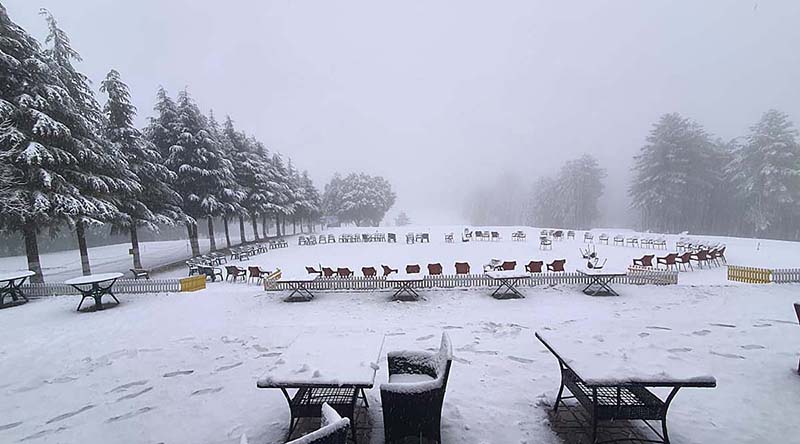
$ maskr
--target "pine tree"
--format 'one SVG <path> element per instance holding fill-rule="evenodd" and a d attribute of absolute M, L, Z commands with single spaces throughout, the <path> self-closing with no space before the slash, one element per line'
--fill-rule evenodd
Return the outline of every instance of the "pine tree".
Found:
<path fill-rule="evenodd" d="M 403 211 L 401 211 L 397 216 L 395 219 L 395 225 L 398 226 L 405 226 L 410 225 L 411 221 L 407 214 Z"/>
<path fill-rule="evenodd" d="M 127 216 L 116 223 L 115 228 L 126 228 L 130 234 L 134 268 L 142 268 L 139 251 L 137 227 L 143 227 L 156 232 L 159 225 L 172 225 L 179 221 L 186 221 L 181 208 L 181 198 L 170 186 L 177 176 L 164 165 L 161 155 L 153 143 L 146 139 L 142 133 L 132 125 L 137 111 L 130 101 L 130 95 L 127 85 L 123 83 L 118 72 L 112 69 L 101 84 L 101 92 L 107 93 L 108 99 L 104 108 L 106 126 L 104 132 L 107 139 L 116 145 L 117 149 L 124 155 L 130 169 L 146 188 L 121 200 L 119 208 Z"/>
<path fill-rule="evenodd" d="M 597 159 L 590 155 L 584 155 L 577 159 L 566 162 L 559 174 L 556 187 L 557 203 L 563 208 L 559 212 L 563 217 L 559 225 L 580 229 L 588 229 L 599 217 L 598 201 L 603 193 L 603 180 L 606 175 L 605 170 L 599 166 Z"/>
<path fill-rule="evenodd" d="M 326 187 L 323 198 L 326 214 L 337 217 L 340 222 L 351 222 L 359 226 L 378 226 L 388 210 L 393 206 L 396 196 L 389 182 L 381 176 L 372 176 L 362 173 L 351 173 L 343 179 L 337 174 Z"/>
<path fill-rule="evenodd" d="M 266 211 L 274 216 L 276 221 L 276 235 L 279 236 L 285 235 L 285 216 L 292 214 L 294 210 L 292 199 L 293 199 L 289 174 L 279 153 L 274 153 L 269 162 L 270 168 L 269 167 L 270 176 L 266 184 L 266 190 L 270 196 Z"/>
<path fill-rule="evenodd" d="M 80 164 L 80 169 L 64 177 L 79 189 L 83 204 L 75 208 L 75 213 L 68 218 L 68 222 L 74 225 L 80 251 L 83 274 L 91 273 L 85 234 L 85 226 L 115 221 L 125 217 L 119 211 L 115 203 L 142 191 L 137 177 L 130 170 L 124 157 L 117 148 L 102 136 L 102 131 L 104 120 L 100 105 L 95 99 L 89 80 L 85 75 L 77 71 L 72 64 L 72 60 L 81 61 L 80 55 L 72 48 L 67 34 L 60 28 L 52 15 L 42 8 L 41 13 L 48 23 L 49 33 L 46 42 L 51 46 L 45 52 L 50 69 L 70 96 L 76 112 L 75 118 L 66 123 L 72 134 L 75 143 L 74 147 Z"/>
<path fill-rule="evenodd" d="M 304 170 L 300 177 L 300 183 L 303 190 L 304 201 L 302 207 L 302 213 L 308 224 L 309 233 L 314 231 L 314 225 L 319 221 L 321 214 L 321 200 L 319 192 L 314 185 L 307 171 Z"/>
<path fill-rule="evenodd" d="M 266 180 L 265 163 L 264 156 L 260 153 L 261 148 L 256 140 L 248 137 L 243 133 L 236 130 L 232 119 L 227 116 L 222 128 L 222 133 L 230 144 L 228 155 L 234 167 L 234 176 L 241 198 L 235 212 L 239 219 L 241 241 L 246 243 L 244 221 L 245 217 L 250 217 L 253 225 L 254 235 L 258 240 L 257 221 L 259 215 L 263 214 L 268 198 L 264 191 L 258 185 Z"/>

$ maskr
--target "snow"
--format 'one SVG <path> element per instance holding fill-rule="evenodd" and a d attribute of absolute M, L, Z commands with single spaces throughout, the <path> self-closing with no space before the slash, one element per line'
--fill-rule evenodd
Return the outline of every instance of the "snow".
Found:
<path fill-rule="evenodd" d="M 5 282 L 13 280 L 17 280 L 23 278 L 29 277 L 34 275 L 35 273 L 31 271 L 25 270 L 26 271 L 13 272 L 0 274 L 0 282 Z"/>
<path fill-rule="evenodd" d="M 326 403 L 322 405 L 322 411 L 321 428 L 310 433 L 295 440 L 290 441 L 290 444 L 308 444 L 321 437 L 328 436 L 338 430 L 348 427 L 350 424 L 349 418 L 343 418 L 329 405 Z"/>
<path fill-rule="evenodd" d="M 526 278 L 530 276 L 530 273 L 524 271 L 516 270 L 498 270 L 494 271 L 489 271 L 484 273 L 492 279 L 509 279 Z"/>
<path fill-rule="evenodd" d="M 681 390 L 670 407 L 670 437 L 674 443 L 741 443 L 786 442 L 788 437 L 800 436 L 800 377 L 796 372 L 800 347 L 798 325 L 792 304 L 798 300 L 800 284 L 754 285 L 726 281 L 724 267 L 680 273 L 680 285 L 662 286 L 616 285 L 620 298 L 592 298 L 581 293 L 582 284 L 519 288 L 528 298 L 498 301 L 490 297 L 491 288 L 419 290 L 425 298 L 412 303 L 387 302 L 388 291 L 321 292 L 307 304 L 284 304 L 285 292 L 266 292 L 259 284 L 209 282 L 207 290 L 180 294 L 118 295 L 122 303 L 109 311 L 75 313 L 80 295 L 41 299 L 0 311 L 0 323 L 14 339 L 0 342 L 0 419 L 0 442 L 61 443 L 121 443 L 178 442 L 236 444 L 245 434 L 251 442 L 284 442 L 289 420 L 288 405 L 279 390 L 258 390 L 257 381 L 273 368 L 298 369 L 307 364 L 309 373 L 337 381 L 325 366 L 378 367 L 374 388 L 368 391 L 372 444 L 383 443 L 379 384 L 387 382 L 386 353 L 401 350 L 439 351 L 442 331 L 450 333 L 454 355 L 442 415 L 443 442 L 558 444 L 548 415 L 561 380 L 557 361 L 533 335 L 536 330 L 548 338 L 583 348 L 571 358 L 585 360 L 591 366 L 622 359 L 623 370 L 655 374 L 640 363 L 652 358 L 655 369 L 673 376 L 688 368 L 688 377 L 714 375 L 717 388 Z M 494 256 L 519 262 L 566 258 L 568 272 L 581 266 L 582 232 L 574 240 L 555 241 L 553 251 L 539 251 L 537 242 L 511 242 L 509 233 L 524 228 L 530 239 L 539 230 L 527 227 L 501 227 L 504 241 L 444 244 L 443 233 L 463 230 L 463 226 L 385 229 L 392 232 L 430 231 L 431 244 L 337 244 L 275 250 L 252 258 L 247 264 L 302 273 L 304 265 L 372 266 L 441 262 L 450 275 L 456 260 L 470 262 L 474 270 Z M 797 266 L 798 243 L 692 235 L 696 239 L 727 244 L 729 263 L 781 268 Z M 123 271 L 130 267 L 126 244 L 90 249 L 95 272 Z M 42 255 L 52 281 L 81 274 L 77 251 Z M 144 260 L 150 267 L 157 260 L 179 260 L 185 253 L 185 241 L 145 244 Z M 597 245 L 598 255 L 612 266 L 627 267 L 632 259 L 655 250 Z M 302 339 L 309 354 L 329 350 L 337 356 L 335 363 L 315 363 L 309 358 L 292 359 L 293 347 Z M 362 337 L 386 337 L 380 355 L 355 359 Z M 26 269 L 24 258 L 3 258 L 0 269 Z M 597 235 L 631 232 L 609 229 L 593 231 Z M 671 251 L 679 236 L 667 235 Z"/>
<path fill-rule="evenodd" d="M 72 285 L 80 285 L 89 284 L 100 283 L 117 279 L 121 278 L 124 275 L 121 273 L 101 273 L 99 274 L 94 274 L 73 278 L 66 281 L 65 280 L 65 284 Z"/>
<path fill-rule="evenodd" d="M 434 380 L 434 378 L 426 374 L 395 374 L 389 376 L 388 381 L 390 383 L 413 383 L 428 382 Z"/>

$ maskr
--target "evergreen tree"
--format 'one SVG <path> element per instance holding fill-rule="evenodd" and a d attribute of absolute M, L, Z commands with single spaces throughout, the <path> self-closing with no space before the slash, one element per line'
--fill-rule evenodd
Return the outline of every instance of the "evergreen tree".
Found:
<path fill-rule="evenodd" d="M 776 110 L 768 110 L 750 130 L 743 144 L 735 153 L 735 159 L 731 167 L 743 206 L 745 223 L 754 236 L 768 235 L 785 238 L 797 238 L 800 233 L 798 227 L 800 220 L 800 147 L 797 141 L 798 133 L 786 114 Z"/>
<path fill-rule="evenodd" d="M 227 248 L 231 248 L 229 225 L 228 221 L 231 216 L 240 215 L 243 209 L 242 204 L 246 196 L 246 190 L 239 178 L 238 172 L 243 168 L 247 168 L 247 165 L 239 163 L 238 152 L 226 128 L 220 129 L 215 119 L 212 110 L 209 114 L 209 130 L 213 138 L 218 141 L 220 151 L 224 157 L 230 161 L 232 166 L 233 178 L 229 185 L 227 192 L 223 193 L 220 197 L 224 205 L 224 209 L 221 215 L 223 222 Z"/>
<path fill-rule="evenodd" d="M 557 202 L 562 208 L 559 212 L 562 216 L 559 225 L 580 229 L 588 229 L 599 217 L 598 201 L 603 193 L 603 180 L 606 175 L 605 170 L 599 166 L 597 159 L 590 155 L 584 155 L 578 159 L 569 161 L 562 167 L 557 182 L 556 189 Z"/>
<path fill-rule="evenodd" d="M 403 211 L 401 211 L 397 216 L 395 219 L 395 225 L 398 226 L 405 226 L 410 225 L 411 221 L 407 214 Z"/>
<path fill-rule="evenodd" d="M 266 189 L 270 196 L 266 211 L 275 217 L 277 236 L 285 235 L 285 217 L 293 213 L 294 210 L 292 190 L 290 186 L 290 180 L 289 173 L 283 162 L 282 156 L 276 153 L 271 156 L 269 163 L 270 167 L 269 169 L 270 175 L 266 184 Z"/>
<path fill-rule="evenodd" d="M 300 176 L 300 185 L 303 191 L 304 200 L 303 200 L 301 212 L 302 216 L 306 218 L 309 232 L 314 232 L 313 226 L 319 221 L 321 214 L 321 199 L 319 193 L 308 174 L 308 172 L 304 170 Z"/>
<path fill-rule="evenodd" d="M 239 219 L 241 241 L 245 243 L 244 218 L 250 216 L 253 226 L 254 234 L 258 240 L 257 222 L 259 215 L 263 215 L 269 197 L 260 186 L 266 179 L 266 171 L 265 158 L 261 150 L 262 148 L 255 139 L 249 138 L 243 133 L 236 130 L 231 117 L 227 116 L 222 129 L 223 136 L 229 141 L 229 157 L 234 166 L 235 179 L 241 198 L 235 212 Z"/>
<path fill-rule="evenodd" d="M 117 223 L 114 227 L 128 229 L 130 233 L 134 268 L 142 268 L 139 251 L 137 227 L 144 227 L 154 231 L 158 231 L 158 225 L 172 225 L 178 221 L 184 221 L 185 217 L 180 207 L 182 202 L 180 197 L 170 186 L 177 176 L 163 164 L 163 159 L 153 143 L 146 139 L 142 133 L 132 125 L 137 111 L 130 101 L 130 95 L 127 85 L 123 83 L 118 72 L 112 69 L 101 84 L 100 90 L 108 95 L 108 100 L 104 108 L 106 127 L 104 132 L 107 139 L 116 145 L 118 150 L 124 155 L 130 169 L 139 179 L 140 183 L 145 185 L 145 189 L 131 195 L 121 201 L 119 206 L 121 211 L 127 216 Z"/>
<path fill-rule="evenodd" d="M 386 213 L 394 204 L 396 196 L 389 182 L 381 176 L 372 176 L 362 173 L 353 173 L 343 178 L 336 174 L 326 187 L 323 198 L 326 214 L 337 217 L 340 222 L 351 222 L 359 226 L 378 226 Z"/>

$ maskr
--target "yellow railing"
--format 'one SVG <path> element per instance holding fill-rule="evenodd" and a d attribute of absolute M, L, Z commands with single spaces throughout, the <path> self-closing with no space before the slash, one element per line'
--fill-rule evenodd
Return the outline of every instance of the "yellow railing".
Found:
<path fill-rule="evenodd" d="M 772 282 L 772 276 L 773 270 L 753 267 L 746 267 L 731 265 L 727 265 L 728 280 L 733 281 L 749 283 L 768 283 Z"/>
<path fill-rule="evenodd" d="M 206 287 L 206 275 L 197 275 L 199 276 L 194 276 L 180 279 L 180 292 L 190 292 L 205 289 Z"/>

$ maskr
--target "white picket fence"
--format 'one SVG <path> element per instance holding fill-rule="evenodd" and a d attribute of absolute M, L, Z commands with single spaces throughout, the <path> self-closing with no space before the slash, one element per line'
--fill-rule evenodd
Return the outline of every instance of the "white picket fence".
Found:
<path fill-rule="evenodd" d="M 394 287 L 394 283 L 386 281 L 384 276 L 376 277 L 351 277 L 345 278 L 333 277 L 327 278 L 321 277 L 305 285 L 311 290 L 338 291 L 390 289 Z M 484 274 L 471 274 L 467 275 L 426 275 L 422 281 L 414 284 L 414 288 L 457 288 L 488 287 L 497 286 L 497 282 Z M 616 284 L 651 285 L 675 285 L 678 281 L 678 271 L 651 270 L 643 271 L 637 270 L 626 275 L 617 277 L 612 282 Z M 534 273 L 529 276 L 521 279 L 518 285 L 523 286 L 548 286 L 562 284 L 589 284 L 590 277 L 576 272 L 561 272 L 559 273 Z M 288 283 L 270 279 L 265 282 L 265 289 L 269 291 L 285 291 L 293 289 Z"/>
<path fill-rule="evenodd" d="M 113 287 L 113 292 L 117 294 L 138 294 L 145 293 L 176 292 L 180 291 L 180 279 L 146 280 L 118 279 Z M 79 293 L 76 289 L 69 285 L 62 283 L 30 283 L 23 285 L 22 289 L 27 298 L 34 298 L 51 296 L 72 295 L 78 295 Z"/>
<path fill-rule="evenodd" d="M 772 282 L 777 283 L 800 283 L 800 268 L 794 268 L 790 269 L 772 269 Z"/>

